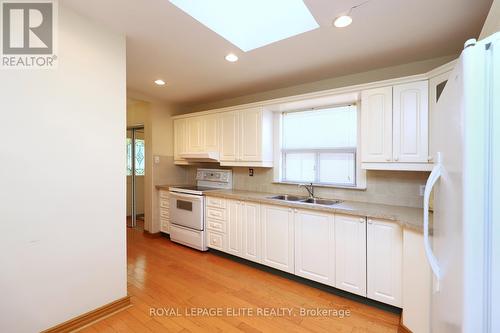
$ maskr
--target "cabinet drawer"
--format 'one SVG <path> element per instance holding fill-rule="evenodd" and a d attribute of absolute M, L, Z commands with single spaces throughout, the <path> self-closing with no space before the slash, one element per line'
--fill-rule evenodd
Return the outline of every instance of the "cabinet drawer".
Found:
<path fill-rule="evenodd" d="M 164 208 L 160 208 L 160 217 L 163 218 L 169 218 L 169 210 Z"/>
<path fill-rule="evenodd" d="M 222 208 L 226 208 L 226 200 L 222 198 L 208 197 L 207 198 L 207 206 L 209 207 Z"/>
<path fill-rule="evenodd" d="M 221 233 L 225 233 L 226 231 L 225 225 L 225 221 L 221 221 L 209 219 L 208 220 L 207 218 L 206 223 L 207 230 L 211 230 L 216 231 Z"/>
<path fill-rule="evenodd" d="M 216 249 L 221 251 L 225 251 L 225 236 L 219 233 L 208 231 L 207 233 L 208 243 L 208 247 Z"/>
<path fill-rule="evenodd" d="M 160 218 L 160 231 L 166 233 L 170 233 L 170 224 L 169 219 Z"/>
<path fill-rule="evenodd" d="M 167 191 L 160 190 L 159 195 L 160 198 L 168 199 L 169 197 L 169 192 Z"/>
<path fill-rule="evenodd" d="M 225 220 L 226 218 L 226 212 L 224 209 L 209 207 L 208 206 L 206 211 L 207 215 L 207 218 L 222 220 Z"/>
<path fill-rule="evenodd" d="M 159 207 L 165 208 L 169 208 L 169 200 L 167 199 L 160 199 L 159 205 L 161 206 Z"/>

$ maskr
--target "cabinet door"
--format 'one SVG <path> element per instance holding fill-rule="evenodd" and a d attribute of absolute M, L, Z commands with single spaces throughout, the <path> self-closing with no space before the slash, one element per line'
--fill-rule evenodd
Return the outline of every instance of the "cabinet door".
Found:
<path fill-rule="evenodd" d="M 242 256 L 242 244 L 241 237 L 242 233 L 241 228 L 241 202 L 234 200 L 227 200 L 227 243 L 226 247 L 228 253 L 238 256 Z"/>
<path fill-rule="evenodd" d="M 364 217 L 359 217 L 335 214 L 335 244 L 336 266 L 336 287 L 343 290 L 363 296 L 366 296 L 366 223 Z"/>
<path fill-rule="evenodd" d="M 367 297 L 378 301 L 400 307 L 402 306 L 402 229 L 397 223 L 373 219 L 368 219 L 367 226 Z"/>
<path fill-rule="evenodd" d="M 219 152 L 219 133 L 218 129 L 219 125 L 219 118 L 218 114 L 211 115 L 203 116 L 203 137 L 204 135 L 203 141 L 204 145 L 203 150 L 207 152 Z"/>
<path fill-rule="evenodd" d="M 362 162 L 390 162 L 392 158 L 392 116 L 393 108 L 392 87 L 385 87 L 376 89 L 362 91 L 361 98 L 361 130 L 362 152 Z"/>
<path fill-rule="evenodd" d="M 333 286 L 335 285 L 335 250 L 334 215 L 312 211 L 302 210 L 296 210 L 294 215 L 295 227 L 295 274 L 302 277 Z"/>
<path fill-rule="evenodd" d="M 425 333 L 430 332 L 431 313 L 432 275 L 430 267 L 428 263 L 424 247 L 423 234 L 405 229 L 403 231 L 403 271 L 402 293 L 403 305 L 402 324 L 415 333 Z"/>
<path fill-rule="evenodd" d="M 182 160 L 182 159 L 179 154 L 185 153 L 187 150 L 186 125 L 186 119 L 177 119 L 173 121 L 174 127 L 174 160 Z"/>
<path fill-rule="evenodd" d="M 220 134 L 221 143 L 220 148 L 220 161 L 237 161 L 238 157 L 238 144 L 239 118 L 239 114 L 236 110 L 235 112 L 226 112 L 221 114 L 220 127 L 221 125 Z"/>
<path fill-rule="evenodd" d="M 412 83 L 394 86 L 393 91 L 394 96 L 393 107 L 393 160 L 397 162 L 410 162 L 417 163 L 419 162 L 428 163 L 428 81 L 420 81 Z"/>
<path fill-rule="evenodd" d="M 191 117 L 186 119 L 187 123 L 186 122 L 187 130 L 187 142 L 188 140 L 187 148 L 188 152 L 198 152 L 203 151 L 204 144 L 203 141 L 203 121 L 202 117 Z"/>
<path fill-rule="evenodd" d="M 438 113 L 437 104 L 442 93 L 447 83 L 451 71 L 447 72 L 434 77 L 429 80 L 429 159 L 428 157 L 429 162 L 434 162 L 433 159 L 436 156 L 437 150 L 435 147 L 435 138 L 438 131 L 442 131 L 446 125 L 439 121 L 440 118 Z"/>
<path fill-rule="evenodd" d="M 262 123 L 263 113 L 262 108 L 254 108 L 240 111 L 240 134 L 239 132 L 240 148 L 239 159 L 242 161 L 262 161 Z M 272 142 L 268 143 L 272 145 Z"/>
<path fill-rule="evenodd" d="M 294 233 L 293 212 L 291 208 L 263 205 L 261 209 L 262 213 L 262 264 L 294 274 Z"/>
<path fill-rule="evenodd" d="M 241 220 L 243 257 L 249 260 L 257 262 L 261 262 L 261 227 L 260 204 L 248 202 L 244 202 L 241 206 L 242 209 Z"/>

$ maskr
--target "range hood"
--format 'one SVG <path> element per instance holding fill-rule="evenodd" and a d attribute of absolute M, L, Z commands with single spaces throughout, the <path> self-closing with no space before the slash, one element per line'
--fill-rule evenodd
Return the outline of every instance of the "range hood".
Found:
<path fill-rule="evenodd" d="M 182 158 L 189 161 L 196 162 L 219 162 L 219 152 L 212 151 L 210 152 L 188 152 L 179 154 L 181 158 Z"/>

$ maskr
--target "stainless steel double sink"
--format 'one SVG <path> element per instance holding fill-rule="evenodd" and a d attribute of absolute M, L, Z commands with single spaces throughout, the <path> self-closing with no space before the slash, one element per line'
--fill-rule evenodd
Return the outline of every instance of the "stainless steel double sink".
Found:
<path fill-rule="evenodd" d="M 327 206 L 332 206 L 338 204 L 342 202 L 341 200 L 334 200 L 315 198 L 309 198 L 285 194 L 283 195 L 277 195 L 268 197 L 268 199 L 280 200 L 285 201 L 304 203 L 311 204 Z"/>

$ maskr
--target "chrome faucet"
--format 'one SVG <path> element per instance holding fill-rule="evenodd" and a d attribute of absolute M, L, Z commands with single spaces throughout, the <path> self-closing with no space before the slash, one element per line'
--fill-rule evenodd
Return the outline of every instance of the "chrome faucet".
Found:
<path fill-rule="evenodd" d="M 310 185 L 304 184 L 299 184 L 299 187 L 304 187 L 306 189 L 308 193 L 310 198 L 314 198 L 314 187 L 313 183 L 308 184 Z"/>

